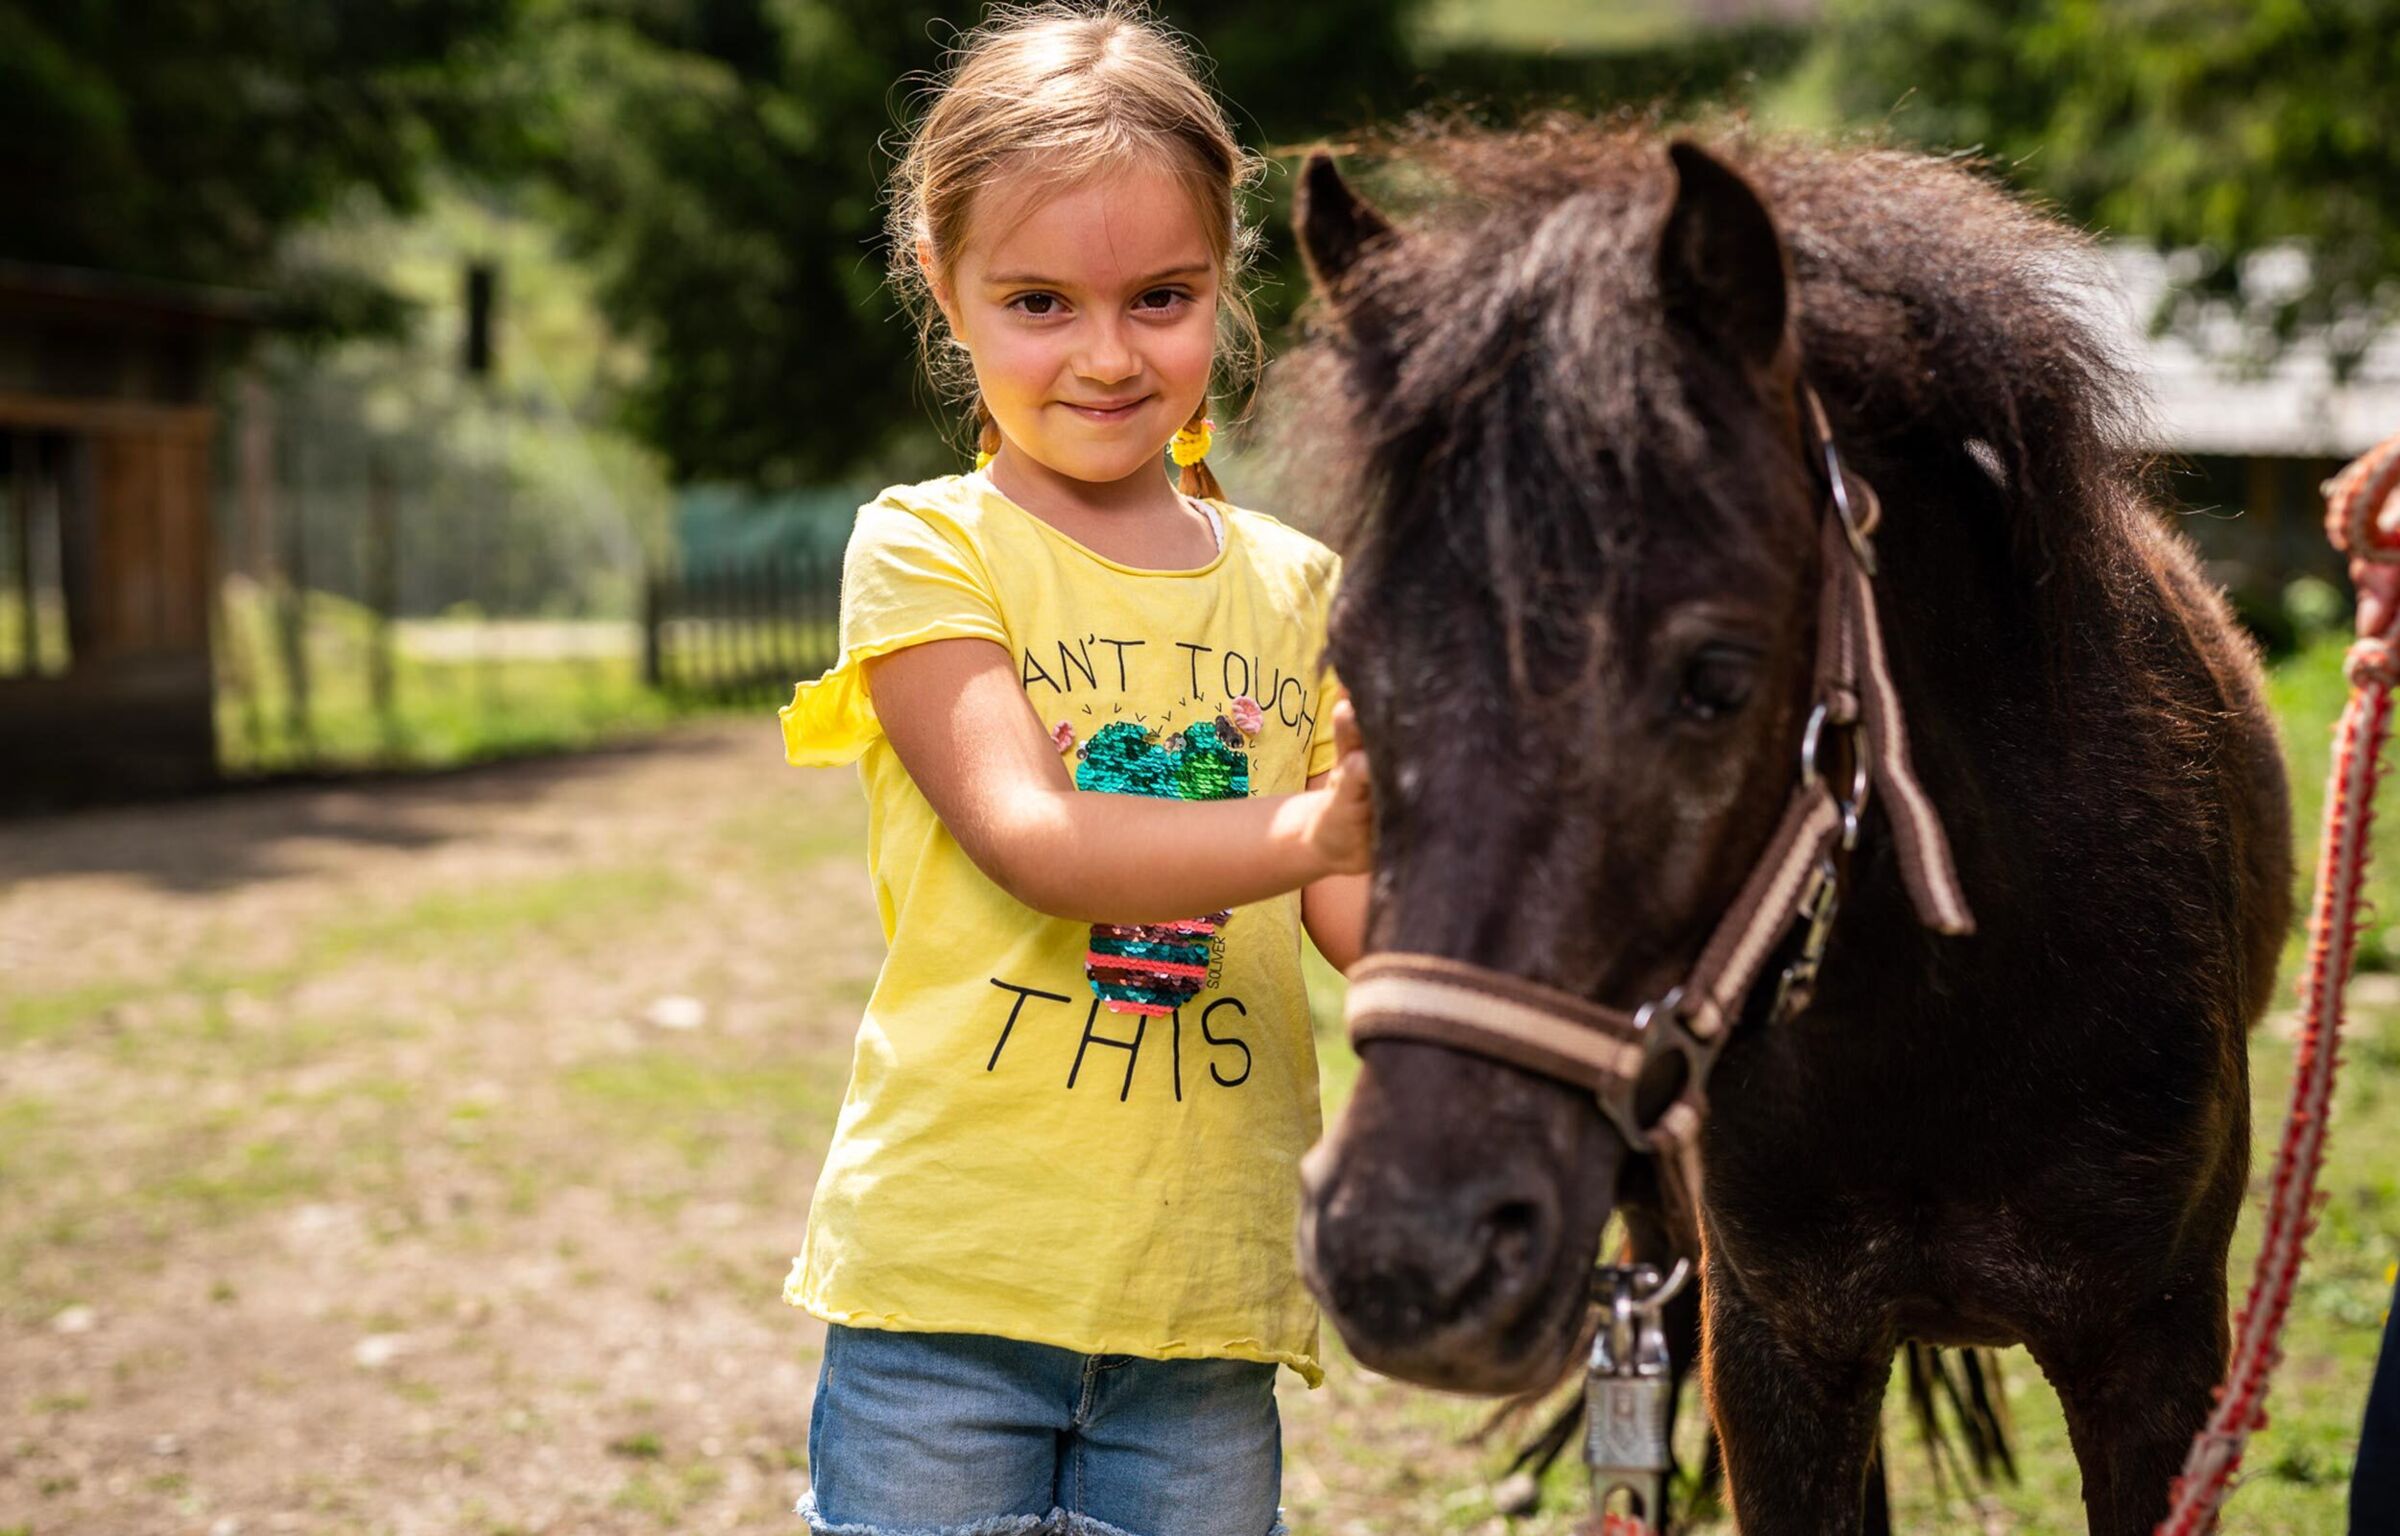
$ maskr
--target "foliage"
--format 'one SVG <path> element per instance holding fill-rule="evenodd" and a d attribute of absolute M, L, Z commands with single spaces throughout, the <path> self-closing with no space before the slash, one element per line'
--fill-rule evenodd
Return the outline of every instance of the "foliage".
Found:
<path fill-rule="evenodd" d="M 257 285 L 276 277 L 282 237 L 362 190 L 394 210 L 415 207 L 425 166 L 436 154 L 475 160 L 501 155 L 513 131 L 490 88 L 524 0 L 126 0 L 0 0 L 0 180 L 9 188 L 9 217 L 0 224 L 0 257 L 202 282 Z M 316 315 L 348 325 L 395 320 L 397 311 L 372 285 L 326 269 L 281 275 L 284 291 L 311 299 Z"/>
<path fill-rule="evenodd" d="M 384 579 L 396 615 L 427 616 L 464 600 L 506 615 L 628 618 L 638 610 L 640 570 L 667 548 L 669 495 L 654 457 L 610 425 L 618 387 L 639 373 L 642 359 L 600 320 L 588 274 L 562 256 L 554 229 L 436 179 L 418 213 L 404 220 L 370 209 L 350 209 L 285 243 L 299 262 L 358 273 L 409 307 L 414 319 L 404 336 L 295 344 L 277 339 L 257 349 L 252 375 L 271 397 L 277 435 L 274 550 L 257 550 L 246 518 L 227 514 L 224 550 L 242 568 L 263 573 L 269 553 L 305 585 L 372 604 Z M 472 259 L 498 272 L 491 373 L 477 378 L 463 372 L 462 272 Z M 390 548 L 377 551 L 373 524 L 379 497 L 388 498 Z"/>
<path fill-rule="evenodd" d="M 2400 0 L 1837 0 L 1812 70 L 1851 121 L 1888 121 L 1898 133 L 1932 146 L 1981 148 L 2025 186 L 2055 198 L 2079 221 L 2197 255 L 2178 318 L 2192 326 L 2228 299 L 2250 322 L 2245 347 L 2263 353 L 2301 330 L 2325 326 L 2338 363 L 2354 362 L 2373 334 L 2361 315 L 2400 313 L 2400 99 L 2389 85 L 2400 56 Z M 2279 258 L 2284 247 L 2306 251 L 2305 263 Z"/>
<path fill-rule="evenodd" d="M 910 333 L 883 285 L 882 195 L 893 142 L 913 103 L 907 76 L 939 67 L 945 44 L 984 7 L 869 0 L 562 0 L 548 58 L 551 133 L 539 161 L 565 197 L 563 219 L 604 271 L 603 301 L 614 320 L 650 350 L 652 368 L 630 391 L 631 425 L 667 454 L 675 478 L 737 480 L 773 488 L 926 470 L 938 457 Z M 1369 116 L 1412 79 L 1402 26 L 1417 0 L 1329 0 L 1301 7 L 1269 0 L 1213 0 L 1177 7 L 1173 19 L 1207 45 L 1244 137 L 1257 146 L 1321 134 Z M 1261 298 L 1269 322 L 1288 311 L 1299 290 L 1296 267 L 1279 239 Z"/>

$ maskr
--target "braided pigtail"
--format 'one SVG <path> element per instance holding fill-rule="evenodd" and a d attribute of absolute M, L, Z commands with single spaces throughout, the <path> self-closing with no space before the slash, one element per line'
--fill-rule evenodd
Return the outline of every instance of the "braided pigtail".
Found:
<path fill-rule="evenodd" d="M 1205 399 L 1190 422 L 1176 433 L 1170 444 L 1170 455 L 1179 468 L 1178 487 L 1184 495 L 1221 501 L 1226 499 L 1222 486 L 1204 461 L 1213 444 L 1213 422 L 1206 414 L 1207 407 Z"/>

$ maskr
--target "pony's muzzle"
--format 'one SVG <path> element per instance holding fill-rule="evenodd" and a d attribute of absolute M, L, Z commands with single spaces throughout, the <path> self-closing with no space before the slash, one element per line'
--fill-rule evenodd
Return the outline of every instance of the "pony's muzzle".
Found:
<path fill-rule="evenodd" d="M 1457 1390 L 1510 1391 L 1531 1366 L 1550 1364 L 1549 1317 L 1564 1226 L 1552 1182 L 1533 1169 L 1490 1164 L 1463 1177 L 1410 1169 L 1407 1160 L 1352 1146 L 1338 1134 L 1311 1152 L 1301 1165 L 1305 1191 L 1299 1248 L 1303 1273 L 1340 1334 L 1363 1363 L 1385 1374 Z"/>

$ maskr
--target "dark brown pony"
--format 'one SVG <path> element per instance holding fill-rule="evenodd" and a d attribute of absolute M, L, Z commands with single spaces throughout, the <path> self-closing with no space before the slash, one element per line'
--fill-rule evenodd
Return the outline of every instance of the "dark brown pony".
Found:
<path fill-rule="evenodd" d="M 1818 489 L 1792 402 L 1803 378 L 1823 396 L 1840 449 L 1883 499 L 1878 600 L 1917 768 L 1948 829 L 1978 932 L 1940 938 L 1911 915 L 1880 809 L 1869 812 L 1813 1005 L 1779 1028 L 1745 1022 L 1718 1064 L 1704 1142 L 1705 1380 L 1744 1536 L 1856 1531 L 1889 1365 L 1900 1342 L 2028 1346 L 2064 1401 L 2094 1533 L 2146 1533 L 2209 1403 L 2227 1349 L 2225 1266 L 2248 1158 L 2245 1032 L 2267 1003 L 2291 909 L 2288 796 L 2253 649 L 2139 486 L 2127 445 L 2136 389 L 2085 321 L 2083 242 L 1952 161 L 1733 139 L 1711 152 L 1632 131 L 1558 120 L 1515 132 L 1434 134 L 1406 147 L 1402 185 L 1437 189 L 1428 212 L 1394 225 L 1314 159 L 1297 221 L 1327 320 L 1282 380 L 1303 449 L 1349 513 L 1331 654 L 1355 701 L 1374 768 L 1379 838 L 1368 946 L 1470 961 L 1629 1010 L 1679 981 L 1751 866 L 1795 779 L 1816 620 Z M 1428 1043 L 1372 1041 L 1348 1109 L 1309 1161 L 1301 1257 L 1314 1289 L 1354 1353 L 1374 1368 L 1436 1386 L 1502 1393 L 1556 1378 L 1577 1335 L 1602 1226 L 1614 1206 L 1655 1231 L 1658 1183 L 1584 1094 L 1508 1066 Z"/>

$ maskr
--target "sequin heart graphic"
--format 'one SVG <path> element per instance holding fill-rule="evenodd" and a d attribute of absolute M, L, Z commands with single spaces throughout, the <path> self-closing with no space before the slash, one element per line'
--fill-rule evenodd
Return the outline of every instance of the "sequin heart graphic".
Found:
<path fill-rule="evenodd" d="M 1078 753 L 1078 789 L 1190 800 L 1212 800 L 1248 795 L 1248 759 L 1213 721 L 1196 724 L 1161 741 L 1137 723 L 1118 721 L 1102 727 Z M 1096 924 L 1091 931 L 1085 971 L 1096 995 L 1113 1012 L 1164 1015 L 1198 993 L 1208 978 L 1210 944 L 1231 913 L 1221 911 L 1201 917 L 1156 924 Z"/>

